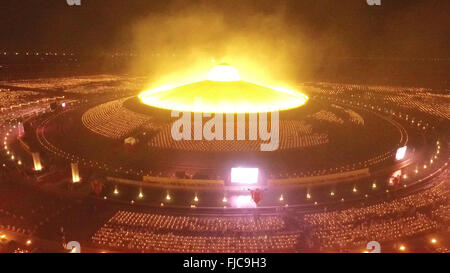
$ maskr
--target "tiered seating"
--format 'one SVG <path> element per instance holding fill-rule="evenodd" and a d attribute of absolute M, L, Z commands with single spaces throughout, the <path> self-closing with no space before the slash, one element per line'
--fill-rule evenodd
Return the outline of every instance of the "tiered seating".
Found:
<path fill-rule="evenodd" d="M 230 231 L 249 232 L 278 231 L 284 228 L 284 221 L 278 216 L 261 216 L 257 218 L 247 217 L 209 217 L 187 216 L 179 216 L 156 214 L 142 213 L 126 211 L 118 211 L 109 221 L 110 224 L 140 226 L 155 230 L 175 230 L 194 231 L 199 232 L 203 231 L 210 232 L 225 232 Z"/>
<path fill-rule="evenodd" d="M 344 110 L 349 116 L 350 121 L 358 125 L 364 125 L 364 121 L 363 117 L 359 115 L 359 114 L 354 111 L 350 109 L 346 109 Z"/>
<path fill-rule="evenodd" d="M 284 226 L 283 220 L 278 216 L 261 216 L 256 219 L 251 216 L 228 217 L 182 216 L 161 215 L 132 212 L 119 211 L 101 228 L 91 238 L 93 243 L 100 246 L 135 251 L 158 252 L 262 252 L 293 251 L 298 239 L 298 234 L 293 233 L 289 234 L 282 232 L 271 234 L 276 231 L 280 231 Z"/>
<path fill-rule="evenodd" d="M 341 118 L 337 117 L 334 113 L 328 111 L 322 110 L 318 112 L 313 114 L 311 117 L 317 120 L 326 122 L 338 124 L 342 125 L 344 122 Z"/>
<path fill-rule="evenodd" d="M 136 129 L 150 120 L 148 116 L 133 112 L 123 107 L 122 104 L 125 99 L 119 99 L 121 100 L 116 100 L 102 104 L 87 111 L 83 114 L 82 119 L 83 124 L 89 129 L 94 132 L 109 138 L 118 139 L 124 138 L 132 131 Z"/>
<path fill-rule="evenodd" d="M 387 220 L 372 220 L 370 224 L 366 225 L 352 225 L 354 224 L 338 225 L 332 224 L 315 230 L 313 236 L 321 242 L 321 247 L 334 249 L 333 248 L 353 247 L 367 243 L 368 239 L 382 242 L 385 241 L 391 241 L 435 230 L 438 226 L 437 222 L 433 221 L 424 215 L 419 213 L 415 215 L 406 217 L 394 218 Z"/>
<path fill-rule="evenodd" d="M 449 191 L 448 187 L 444 182 L 432 188 L 409 196 L 387 202 L 383 202 L 368 206 L 357 208 L 353 208 L 331 212 L 308 214 L 304 215 L 302 221 L 312 232 L 313 239 L 318 240 L 320 246 L 324 248 L 338 249 L 339 248 L 353 248 L 365 244 L 368 240 L 387 241 L 393 241 L 398 239 L 433 231 L 439 228 L 441 223 L 448 221 L 448 195 Z"/>
<path fill-rule="evenodd" d="M 411 87 L 407 88 L 403 87 L 387 86 L 372 86 L 352 84 L 319 83 L 309 90 L 315 93 L 342 97 L 343 96 L 350 97 L 362 101 L 362 99 L 367 100 L 378 101 L 384 104 L 389 103 L 389 105 L 400 106 L 407 109 L 417 111 L 415 110 L 437 117 L 446 119 L 450 119 L 449 101 L 448 90 L 442 92 L 443 95 L 435 93 L 430 88 L 417 88 Z"/>
<path fill-rule="evenodd" d="M 8 109 L 12 106 L 18 106 L 18 105 L 27 103 L 31 100 L 36 98 L 39 94 L 38 92 L 29 91 L 21 90 L 12 90 L 4 88 L 0 88 L 0 109 L 4 108 Z"/>
<path fill-rule="evenodd" d="M 437 209 L 432 212 L 432 214 L 433 218 L 443 222 L 449 222 L 450 220 L 450 204 L 441 204 Z"/>
<path fill-rule="evenodd" d="M 173 140 L 171 133 L 171 127 L 166 125 L 149 144 L 151 147 L 189 151 L 202 151 L 206 152 L 213 151 L 260 151 L 262 144 L 270 141 L 254 140 L 249 140 L 247 135 L 246 140 L 217 140 L 209 141 L 205 140 L 187 141 L 183 140 L 177 141 Z M 324 133 L 312 133 L 312 126 L 301 121 L 286 120 L 288 121 L 281 120 L 279 127 L 279 150 L 294 149 L 325 144 L 329 142 L 328 135 Z M 248 134 L 248 125 L 246 128 L 246 133 Z M 193 134 L 190 135 L 193 139 Z"/>
<path fill-rule="evenodd" d="M 288 252 L 293 250 L 298 240 L 298 235 L 294 234 L 288 235 L 262 236 L 241 237 L 215 236 L 192 236 L 176 235 L 171 233 L 165 234 L 159 234 L 145 230 L 145 228 L 132 227 L 128 228 L 123 227 L 119 229 L 106 226 L 100 229 L 92 238 L 93 242 L 101 247 L 118 248 L 116 249 L 146 252 L 192 252 L 196 253 L 205 252 L 227 252 L 231 253 L 246 252 Z"/>
<path fill-rule="evenodd" d="M 332 212 L 309 214 L 305 214 L 305 222 L 313 226 L 325 225 L 330 223 L 341 224 L 345 224 L 375 217 L 380 218 L 395 214 L 405 213 L 412 209 L 417 209 L 429 206 L 436 203 L 444 202 L 448 197 L 449 190 L 446 185 L 443 183 L 425 191 L 388 202 L 381 202 L 374 205 L 358 208 L 352 208 L 344 210 Z"/>
<path fill-rule="evenodd" d="M 345 112 L 349 115 L 349 120 L 354 123 L 358 125 L 364 125 L 364 121 L 363 117 L 359 115 L 359 114 L 354 111 L 350 109 L 347 109 L 338 105 L 332 104 L 330 105 L 333 107 L 339 109 Z"/>

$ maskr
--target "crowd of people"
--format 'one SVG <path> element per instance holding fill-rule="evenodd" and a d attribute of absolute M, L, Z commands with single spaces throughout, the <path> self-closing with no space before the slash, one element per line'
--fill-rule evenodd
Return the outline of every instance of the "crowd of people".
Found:
<path fill-rule="evenodd" d="M 83 114 L 82 119 L 83 124 L 92 131 L 101 135 L 114 139 L 122 139 L 128 136 L 133 131 L 150 120 L 148 116 L 133 112 L 123 107 L 122 104 L 125 99 L 121 99 L 102 104 L 89 110 Z"/>
<path fill-rule="evenodd" d="M 193 235 L 174 231 L 166 232 L 156 232 L 146 226 L 130 223 L 119 225 L 108 222 L 95 233 L 91 239 L 96 246 L 128 251 L 149 252 L 229 252 L 233 253 L 238 252 L 289 252 L 294 251 L 295 247 L 298 243 L 299 234 L 282 233 L 275 235 L 250 235 L 252 234 L 242 235 L 231 234 L 229 235 L 212 235 L 208 236 L 199 234 Z"/>
<path fill-rule="evenodd" d="M 3 111 L 10 109 L 15 106 L 19 106 L 20 104 L 27 103 L 31 100 L 35 99 L 39 94 L 38 92 L 25 90 L 16 90 L 12 91 L 11 89 L 7 88 L 1 88 L 0 86 L 0 109 Z"/>
<path fill-rule="evenodd" d="M 285 226 L 282 217 L 274 215 L 254 217 L 242 216 L 243 217 L 235 216 L 213 216 L 209 217 L 203 216 L 177 215 L 171 215 L 143 213 L 128 211 L 118 211 L 108 222 L 108 226 L 138 226 L 157 231 L 179 231 L 202 232 L 240 232 L 251 233 L 277 231 L 282 230 Z"/>
<path fill-rule="evenodd" d="M 443 230 L 450 222 L 449 187 L 450 176 L 447 169 L 430 182 L 430 187 L 395 199 L 381 198 L 372 203 L 364 206 L 348 207 L 325 212 L 303 212 L 293 211 L 295 222 L 287 221 L 288 216 L 281 214 L 231 216 L 227 215 L 187 215 L 142 212 L 122 209 L 118 211 L 89 237 L 90 242 L 100 248 L 109 248 L 117 250 L 152 252 L 280 252 L 297 251 L 302 240 L 310 242 L 309 247 L 324 250 L 353 249 L 373 240 L 390 242 Z M 33 187 L 23 187 L 15 182 L 15 169 L 7 167 L 3 162 L 10 162 L 10 157 L 2 153 L 0 162 L 0 229 L 27 235 L 35 234 L 54 219 L 60 217 L 71 204 L 62 198 L 50 197 Z M 120 138 L 148 121 L 143 115 L 134 113 L 122 107 L 116 100 L 95 108 L 93 112 L 88 112 L 82 117 L 86 127 L 95 128 L 108 137 Z M 419 96 L 430 91 L 419 89 L 405 89 L 381 87 L 366 87 L 355 85 L 325 85 L 321 86 L 331 92 L 362 92 L 361 96 L 375 92 L 387 93 L 387 101 L 416 109 L 439 118 L 449 118 L 447 109 L 439 107 L 433 110 L 434 100 L 424 108 L 421 102 L 400 101 L 394 91 L 411 92 Z M 297 136 L 297 142 L 281 141 L 282 147 L 291 147 L 320 145 L 328 141 L 327 135 L 306 140 L 301 138 L 305 135 L 314 136 L 313 129 L 307 124 L 294 121 L 289 121 L 280 125 L 291 134 Z M 289 173 L 287 177 L 299 177 L 341 172 L 370 167 L 391 157 L 394 151 L 388 151 L 367 160 L 348 164 L 335 168 Z M 364 120 L 356 111 L 345 110 L 354 124 L 364 124 Z M 5 95 L 5 100 L 21 103 L 22 99 L 7 95 L 9 90 L 0 90 L 0 96 Z M 339 124 L 335 117 L 322 113 L 318 119 Z M 98 163 L 79 161 L 97 167 L 107 167 Z M 57 150 L 68 159 L 77 159 L 65 152 Z M 51 83 L 42 82 L 40 88 L 47 88 Z M 437 251 L 448 252 L 448 248 L 440 247 Z M 112 120 L 113 124 L 104 123 L 105 120 Z M 16 251 L 28 251 L 18 247 Z M 440 94 L 432 98 L 443 98 Z M 441 182 L 432 185 L 437 179 Z M 34 93 L 26 94 L 33 97 Z"/>

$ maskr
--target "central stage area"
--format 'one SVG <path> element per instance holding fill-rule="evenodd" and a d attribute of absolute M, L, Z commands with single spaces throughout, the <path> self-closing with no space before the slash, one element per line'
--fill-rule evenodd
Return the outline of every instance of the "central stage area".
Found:
<path fill-rule="evenodd" d="M 74 158 L 84 158 L 98 166 L 108 166 L 107 171 L 126 172 L 141 177 L 146 174 L 168 176 L 178 172 L 185 172 L 192 175 L 199 174 L 206 178 L 226 178 L 231 168 L 238 166 L 247 166 L 260 168 L 266 177 L 299 177 L 324 175 L 374 167 L 385 162 L 392 161 L 395 151 L 406 139 L 398 125 L 388 119 L 368 110 L 348 107 L 312 98 L 302 107 L 281 111 L 279 115 L 280 120 L 279 147 L 276 151 L 266 152 L 260 151 L 260 144 L 267 142 L 260 140 L 222 140 L 174 140 L 169 132 L 174 120 L 170 110 L 152 107 L 143 102 L 136 96 L 100 103 L 95 106 L 61 114 L 48 122 L 44 134 L 47 141 L 59 151 L 64 151 L 63 156 L 70 155 Z M 134 139 L 133 145 L 126 144 L 125 139 Z M 207 122 L 209 118 L 204 118 L 202 122 Z"/>

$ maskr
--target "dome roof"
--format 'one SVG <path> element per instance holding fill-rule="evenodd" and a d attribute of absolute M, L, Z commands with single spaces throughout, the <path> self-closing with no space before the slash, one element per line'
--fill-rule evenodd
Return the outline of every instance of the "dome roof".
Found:
<path fill-rule="evenodd" d="M 138 96 L 143 103 L 154 107 L 172 110 L 194 112 L 219 113 L 244 113 L 267 112 L 283 110 L 299 107 L 307 102 L 308 98 L 306 95 L 292 90 L 270 87 L 244 81 L 216 81 L 206 80 L 170 88 L 145 91 Z"/>

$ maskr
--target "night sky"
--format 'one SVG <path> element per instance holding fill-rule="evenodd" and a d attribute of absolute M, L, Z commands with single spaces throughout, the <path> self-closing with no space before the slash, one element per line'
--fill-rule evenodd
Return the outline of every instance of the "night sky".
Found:
<path fill-rule="evenodd" d="M 282 14 L 285 33 L 294 37 L 300 34 L 306 43 L 327 43 L 327 36 L 331 37 L 330 46 L 326 48 L 329 55 L 350 57 L 373 56 L 408 57 L 448 57 L 450 38 L 450 0 L 402 1 L 382 0 L 382 6 L 368 6 L 365 0 L 295 0 L 291 1 L 241 0 L 165 1 L 121 0 L 81 0 L 81 6 L 68 6 L 65 0 L 1 0 L 0 5 L 0 50 L 69 50 L 82 53 L 91 52 L 134 50 L 132 44 L 133 34 L 131 30 L 134 24 L 145 18 L 165 16 L 169 21 L 171 17 L 182 17 L 184 13 L 195 11 L 207 14 L 219 14 L 228 27 L 227 30 L 246 31 L 246 17 L 252 14 L 263 16 L 275 13 Z M 209 27 L 206 20 L 204 25 L 185 35 L 193 35 Z M 166 30 L 162 26 L 150 30 L 148 35 Z"/>

